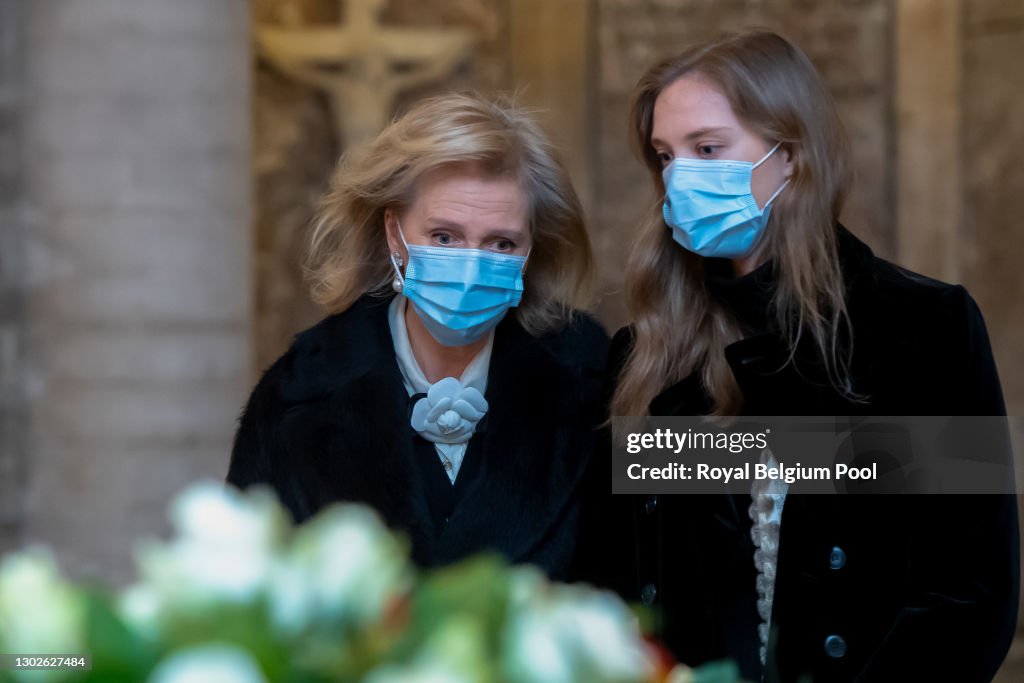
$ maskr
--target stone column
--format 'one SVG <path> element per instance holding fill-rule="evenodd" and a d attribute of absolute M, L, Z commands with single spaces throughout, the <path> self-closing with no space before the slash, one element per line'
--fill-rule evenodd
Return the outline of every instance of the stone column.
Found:
<path fill-rule="evenodd" d="M 235 420 L 249 385 L 250 301 L 250 215 L 249 2 L 239 0 L 31 0 L 28 13 L 28 101 L 26 152 L 30 206 L 27 317 L 31 405 L 25 539 L 54 545 L 65 568 L 79 576 L 97 574 L 116 581 L 129 576 L 133 540 L 162 530 L 167 501 L 179 488 L 200 476 L 224 477 Z"/>
<path fill-rule="evenodd" d="M 23 376 L 25 338 L 24 317 L 24 251 L 23 246 L 24 218 L 22 133 L 24 90 L 23 68 L 25 0 L 0 0 L 0 554 L 18 545 L 21 526 L 22 495 L 25 459 L 25 417 L 26 409 Z"/>
<path fill-rule="evenodd" d="M 917 272 L 951 282 L 959 281 L 961 266 L 959 233 L 962 220 L 961 134 L 962 20 L 961 0 L 901 0 L 897 4 L 896 30 L 897 56 L 895 93 L 898 134 L 898 192 L 896 234 L 897 253 L 900 264 Z"/>
<path fill-rule="evenodd" d="M 963 127 L 959 142 L 962 164 L 964 219 L 958 234 L 957 248 L 963 280 L 983 311 L 997 362 L 1009 414 L 1016 416 L 1024 415 L 1024 326 L 1021 315 L 1021 302 L 1024 298 L 1024 230 L 1021 217 L 1024 212 L 1024 163 L 1021 158 L 1024 153 L 1024 68 L 1024 3 L 1014 0 L 963 0 L 963 45 L 961 102 Z M 995 683 L 1024 680 L 1024 606 L 1019 613 L 1018 637 Z M 1018 460 L 1018 491 L 1024 487 L 1024 470 L 1019 459 L 1024 451 L 1024 438 L 1018 418 L 1015 432 Z M 1024 498 L 1018 497 L 1019 509 L 1024 516 Z"/>
<path fill-rule="evenodd" d="M 1021 315 L 1021 303 L 1024 298 L 1024 217 L 1024 79 L 1024 3 L 1007 0 L 968 0 L 964 3 L 962 100 L 963 126 L 961 141 L 964 217 L 957 247 L 964 281 L 983 309 L 996 356 L 1010 415 L 1024 415 L 1024 326 Z"/>

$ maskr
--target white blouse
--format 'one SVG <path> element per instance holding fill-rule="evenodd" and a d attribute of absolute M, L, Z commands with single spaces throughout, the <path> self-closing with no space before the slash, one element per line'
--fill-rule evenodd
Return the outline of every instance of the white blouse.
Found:
<path fill-rule="evenodd" d="M 388 316 L 391 335 L 396 357 L 406 391 L 411 396 L 418 393 L 427 394 L 433 386 L 452 378 L 447 378 L 433 384 L 427 380 L 415 357 L 410 344 L 405 318 L 407 298 L 400 294 L 394 297 L 389 307 Z M 457 380 L 463 387 L 475 389 L 481 396 L 485 394 L 493 342 L 494 330 L 488 333 L 486 345 L 470 362 Z M 444 438 L 435 432 L 427 433 L 422 431 L 418 432 L 432 442 L 453 486 L 465 455 L 468 442 L 456 443 L 446 443 Z"/>

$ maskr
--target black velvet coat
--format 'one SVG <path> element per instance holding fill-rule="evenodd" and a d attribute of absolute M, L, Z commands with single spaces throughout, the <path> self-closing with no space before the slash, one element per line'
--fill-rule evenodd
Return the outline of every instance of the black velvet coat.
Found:
<path fill-rule="evenodd" d="M 392 344 L 387 315 L 388 299 L 365 296 L 345 312 L 331 316 L 297 336 L 291 348 L 267 370 L 256 387 L 240 420 L 227 480 L 240 487 L 261 483 L 272 487 L 298 523 L 334 501 L 355 501 L 372 505 L 390 526 L 405 533 L 411 541 L 413 558 L 421 566 L 443 565 L 482 551 L 496 551 L 511 561 L 534 563 L 556 578 L 565 576 L 578 533 L 581 479 L 594 448 L 594 430 L 600 414 L 600 395 L 608 337 L 594 319 L 580 313 L 562 331 L 531 337 L 510 314 L 496 328 L 486 393 L 489 409 L 470 442 L 457 485 L 465 472 L 476 471 L 447 520 L 432 513 L 431 488 L 444 473 L 432 446 L 418 449 L 410 423 L 410 399 L 403 385 Z M 436 471 L 424 468 L 424 457 Z"/>
<path fill-rule="evenodd" d="M 1019 584 L 1018 527 L 1015 496 L 920 496 L 790 495 L 784 504 L 768 657 L 763 673 L 765 681 L 990 681 L 1006 653 L 1016 626 Z M 854 388 L 868 395 L 867 405 L 851 405 L 823 379 L 812 349 L 799 348 L 795 363 L 786 364 L 787 347 L 777 333 L 754 334 L 727 347 L 725 354 L 744 396 L 744 415 L 1004 415 L 1003 399 L 983 320 L 967 290 L 914 275 L 874 256 L 868 247 L 840 227 L 840 252 L 854 334 Z M 617 587 L 626 598 L 650 605 L 663 641 L 679 660 L 692 665 L 723 658 L 736 659 L 748 680 L 760 679 L 756 577 L 748 511 L 750 496 L 609 496 L 608 457 L 597 457 L 592 472 L 579 566 L 582 576 Z M 771 263 L 721 292 L 741 320 L 756 320 L 771 288 Z M 664 390 L 650 405 L 653 415 L 707 414 L 710 405 L 696 374 Z M 612 343 L 610 373 L 617 374 L 633 338 L 628 328 L 619 331 Z"/>

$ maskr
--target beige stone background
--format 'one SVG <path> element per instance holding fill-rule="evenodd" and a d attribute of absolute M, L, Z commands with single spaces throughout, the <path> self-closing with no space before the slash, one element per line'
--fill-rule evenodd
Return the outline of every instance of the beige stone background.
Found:
<path fill-rule="evenodd" d="M 68 572 L 120 582 L 130 576 L 131 539 L 165 531 L 165 503 L 183 484 L 202 476 L 224 476 L 236 415 L 257 374 L 285 348 L 291 335 L 321 316 L 304 295 L 299 264 L 307 223 L 332 166 L 348 142 L 338 136 L 326 94 L 287 76 L 253 49 L 252 26 L 343 22 L 346 0 L 0 0 L 0 552 L 34 542 L 52 544 Z M 620 265 L 634 219 L 649 198 L 646 175 L 626 147 L 625 107 L 629 90 L 645 66 L 721 29 L 758 25 L 779 29 L 805 47 L 835 95 L 854 142 L 858 181 L 844 221 L 885 257 L 971 289 L 986 316 L 1011 414 L 1024 415 L 1024 67 L 1024 3 L 1020 0 L 392 0 L 383 2 L 382 24 L 432 31 L 460 27 L 476 36 L 472 54 L 443 78 L 419 85 L 394 98 L 392 112 L 421 97 L 455 88 L 514 91 L 537 109 L 561 148 L 587 206 L 601 267 L 599 314 L 610 329 L 623 323 Z M 1024 645 L 1016 646 L 999 680 L 1024 679 Z"/>

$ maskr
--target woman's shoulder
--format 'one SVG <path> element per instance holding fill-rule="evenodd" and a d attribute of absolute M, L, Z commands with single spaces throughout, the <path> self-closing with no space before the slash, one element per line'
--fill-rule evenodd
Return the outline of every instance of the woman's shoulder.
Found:
<path fill-rule="evenodd" d="M 899 368 L 900 372 L 928 374 L 943 369 L 946 386 L 974 387 L 985 385 L 986 389 L 975 392 L 963 389 L 958 392 L 964 397 L 977 395 L 969 401 L 971 414 L 1001 414 L 1001 400 L 989 401 L 1000 394 L 989 336 L 981 310 L 968 290 L 962 285 L 949 283 L 917 273 L 880 258 L 874 258 L 869 266 L 871 284 L 850 302 L 849 309 L 854 329 L 854 346 L 863 339 L 865 353 L 888 358 L 885 365 Z"/>
<path fill-rule="evenodd" d="M 847 289 L 847 307 L 855 327 L 869 326 L 896 336 L 913 336 L 941 334 L 961 326 L 965 321 L 973 324 L 980 321 L 980 313 L 974 300 L 964 287 L 921 274 L 879 256 L 864 242 L 840 224 L 837 233 L 838 254 Z"/>
<path fill-rule="evenodd" d="M 375 363 L 374 356 L 380 351 L 382 338 L 389 341 L 386 314 L 388 299 L 364 296 L 344 311 L 328 315 L 316 323 L 294 335 L 288 349 L 264 371 L 254 392 L 272 393 L 285 403 L 301 402 L 324 395 L 343 377 L 366 368 Z"/>
<path fill-rule="evenodd" d="M 940 319 L 947 314 L 976 308 L 974 301 L 964 287 L 921 274 L 879 256 L 864 242 L 840 224 L 837 235 L 839 256 L 844 275 L 847 280 L 849 303 L 866 310 L 873 310 L 875 314 L 888 313 L 905 320 L 912 320 L 918 313 L 930 320 Z"/>
<path fill-rule="evenodd" d="M 344 311 L 330 314 L 295 335 L 289 350 L 305 351 L 312 350 L 325 343 L 335 342 L 339 339 L 357 338 L 373 331 L 378 332 L 382 323 L 386 326 L 387 310 L 392 297 L 367 294 L 362 296 Z"/>
<path fill-rule="evenodd" d="M 872 284 L 867 297 L 861 296 L 861 307 L 866 304 L 882 315 L 895 327 L 912 331 L 939 333 L 964 324 L 977 325 L 983 322 L 979 307 L 970 293 L 963 285 L 950 283 L 918 273 L 876 256 L 871 259 L 868 265 Z"/>
<path fill-rule="evenodd" d="M 562 362 L 587 367 L 603 367 L 608 353 L 609 337 L 604 327 L 594 316 L 587 312 L 573 309 L 569 312 L 563 325 L 541 335 L 537 340 Z"/>

